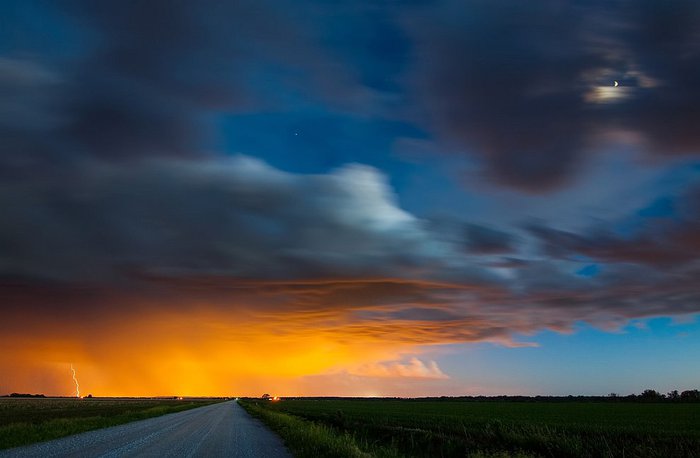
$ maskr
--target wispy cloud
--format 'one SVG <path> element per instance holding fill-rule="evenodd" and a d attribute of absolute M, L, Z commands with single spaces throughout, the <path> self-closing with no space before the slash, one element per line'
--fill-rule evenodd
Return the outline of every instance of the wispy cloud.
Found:
<path fill-rule="evenodd" d="M 449 378 L 438 366 L 436 362 L 431 360 L 426 363 L 415 357 L 411 357 L 406 361 L 395 361 L 372 363 L 367 364 L 348 370 L 349 374 L 370 377 L 399 377 L 428 379 L 445 379 Z"/>

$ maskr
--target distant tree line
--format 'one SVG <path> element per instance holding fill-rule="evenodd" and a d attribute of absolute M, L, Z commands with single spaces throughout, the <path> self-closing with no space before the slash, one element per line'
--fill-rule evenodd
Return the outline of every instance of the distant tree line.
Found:
<path fill-rule="evenodd" d="M 453 401 L 457 400 L 468 401 L 487 401 L 496 402 L 500 401 L 521 402 L 642 402 L 676 402 L 680 403 L 691 402 L 700 402 L 700 390 L 695 389 L 682 391 L 674 390 L 664 394 L 652 389 L 648 389 L 639 394 L 620 395 L 616 393 L 611 393 L 606 396 L 584 396 L 580 395 L 556 396 L 510 396 L 506 395 L 492 396 L 449 396 L 431 397 L 411 398 L 389 397 L 373 399 L 409 399 L 413 401 Z M 285 397 L 285 399 L 328 400 L 357 399 L 370 400 L 374 398 L 333 397 Z"/>
<path fill-rule="evenodd" d="M 677 390 L 673 390 L 665 394 L 656 391 L 652 389 L 646 389 L 640 395 L 632 394 L 622 397 L 624 399 L 628 399 L 646 401 L 670 401 L 674 402 L 691 401 L 695 402 L 700 401 L 700 390 L 695 389 L 691 390 L 687 390 L 680 392 Z M 610 393 L 609 398 L 620 398 L 620 396 L 615 393 Z"/>
<path fill-rule="evenodd" d="M 26 397 L 33 398 L 43 398 L 47 397 L 43 394 L 38 394 L 18 393 L 12 393 L 8 395 L 4 395 L 1 397 L 15 397 L 28 398 Z"/>

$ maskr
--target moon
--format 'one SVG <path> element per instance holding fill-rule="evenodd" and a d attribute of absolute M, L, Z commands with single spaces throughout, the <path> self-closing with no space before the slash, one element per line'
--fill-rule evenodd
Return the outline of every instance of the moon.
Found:
<path fill-rule="evenodd" d="M 614 87 L 618 87 L 619 85 L 618 81 L 614 81 Z"/>

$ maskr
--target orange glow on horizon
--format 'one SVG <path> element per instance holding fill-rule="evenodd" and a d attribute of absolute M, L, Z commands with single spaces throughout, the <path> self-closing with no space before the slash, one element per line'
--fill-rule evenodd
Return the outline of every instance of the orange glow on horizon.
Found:
<path fill-rule="evenodd" d="M 508 316 L 509 311 L 496 316 L 476 313 L 472 303 L 476 287 L 488 300 L 501 300 L 498 291 L 487 285 L 464 285 L 405 279 L 255 281 L 215 278 L 154 279 L 137 291 L 77 287 L 34 290 L 26 296 L 20 288 L 6 295 L 7 314 L 0 324 L 0 345 L 7 350 L 0 355 L 0 364 L 11 369 L 0 374 L 0 393 L 30 392 L 64 396 L 76 390 L 66 372 L 69 362 L 79 369 L 81 393 L 97 396 L 258 396 L 269 390 L 284 396 L 414 396 L 451 393 L 466 394 L 464 389 L 434 362 L 421 356 L 432 345 L 487 341 L 516 346 L 506 337 L 502 320 L 515 318 L 524 331 L 540 323 L 537 314 Z M 429 320 L 425 311 L 443 311 L 450 320 Z"/>
<path fill-rule="evenodd" d="M 304 326 L 298 321 L 286 327 L 283 320 L 245 319 L 216 310 L 201 309 L 195 312 L 179 313 L 163 312 L 140 316 L 136 319 L 111 319 L 85 326 L 78 321 L 65 323 L 59 328 L 54 323 L 25 321 L 22 333 L 2 333 L 0 344 L 9 351 L 0 356 L 0 364 L 14 369 L 0 378 L 0 393 L 30 392 L 64 396 L 75 392 L 75 385 L 66 370 L 70 360 L 80 371 L 80 390 L 95 396 L 258 396 L 268 387 L 282 391 L 285 396 L 317 395 L 319 384 L 306 378 L 344 372 L 356 373 L 376 362 L 396 359 L 406 352 L 419 352 L 415 345 L 400 342 L 402 330 L 396 329 L 395 339 L 384 341 L 371 335 L 364 336 L 351 326 L 341 323 L 331 332 L 313 324 Z M 362 395 L 350 387 L 338 387 L 337 391 L 321 392 L 321 394 Z"/>

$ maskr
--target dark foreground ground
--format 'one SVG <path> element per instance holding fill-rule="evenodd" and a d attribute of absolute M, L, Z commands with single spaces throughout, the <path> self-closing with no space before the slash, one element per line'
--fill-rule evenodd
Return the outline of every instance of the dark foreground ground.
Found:
<path fill-rule="evenodd" d="M 434 401 L 412 400 L 301 400 L 264 401 L 248 400 L 241 404 L 264 421 L 284 438 L 295 455 L 301 457 L 336 457 L 359 456 L 395 457 L 640 457 L 700 457 L 700 404 L 664 403 L 470 401 L 456 400 Z"/>
<path fill-rule="evenodd" d="M 97 398 L 87 399 L 65 398 L 0 398 L 0 449 L 53 439 L 90 430 L 97 429 L 203 406 L 222 401 L 218 399 L 192 399 L 188 398 L 183 400 L 167 399 L 121 398 Z"/>
<path fill-rule="evenodd" d="M 225 402 L 112 427 L 83 433 L 47 442 L 0 451 L 0 457 L 125 457 L 132 456 L 165 457 L 196 457 L 285 458 L 290 457 L 281 440 L 258 421 L 252 418 L 234 401 Z"/>

